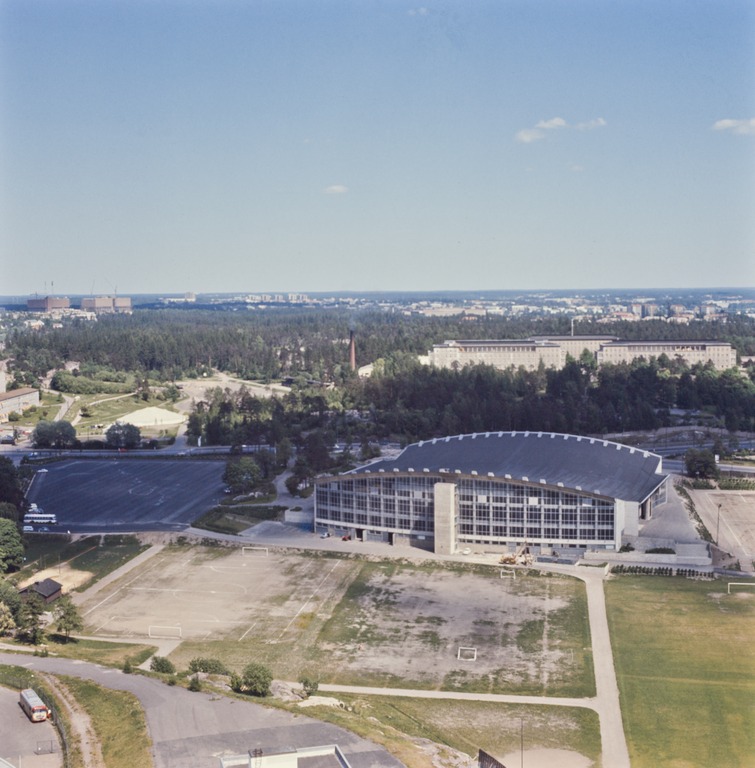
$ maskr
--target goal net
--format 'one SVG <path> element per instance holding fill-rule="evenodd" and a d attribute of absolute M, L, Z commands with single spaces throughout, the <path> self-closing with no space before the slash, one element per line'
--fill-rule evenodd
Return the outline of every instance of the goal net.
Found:
<path fill-rule="evenodd" d="M 470 661 L 476 661 L 477 655 L 477 647 L 467 647 L 459 646 L 457 654 L 457 660 Z"/>
<path fill-rule="evenodd" d="M 242 546 L 241 550 L 242 556 L 269 556 L 268 547 L 252 546 Z"/>
<path fill-rule="evenodd" d="M 155 639 L 182 639 L 182 630 L 181 626 L 148 625 L 148 637 Z"/>

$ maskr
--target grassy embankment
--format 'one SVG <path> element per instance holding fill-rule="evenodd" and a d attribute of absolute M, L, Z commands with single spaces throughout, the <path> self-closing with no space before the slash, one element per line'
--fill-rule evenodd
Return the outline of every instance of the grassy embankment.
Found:
<path fill-rule="evenodd" d="M 104 762 L 103 768 L 132 768 L 136 766 L 147 768 L 153 765 L 150 750 L 150 742 L 144 712 L 137 697 L 130 693 L 103 688 L 91 681 L 68 676 L 60 676 L 61 681 L 75 698 L 77 702 L 86 712 L 90 719 L 100 745 Z"/>
<path fill-rule="evenodd" d="M 752 638 L 755 633 L 755 594 L 726 594 L 726 581 L 696 581 L 657 577 L 622 577 L 613 580 L 606 585 L 607 607 L 625 727 L 633 768 L 654 768 L 659 765 L 692 768 L 709 768 L 714 765 L 749 766 L 755 753 L 755 683 L 752 678 L 755 667 Z"/>
<path fill-rule="evenodd" d="M 239 503 L 232 506 L 228 505 L 217 506 L 210 510 L 192 523 L 193 527 L 220 533 L 231 534 L 237 534 L 265 520 L 280 520 L 286 507 L 278 505 Z"/>

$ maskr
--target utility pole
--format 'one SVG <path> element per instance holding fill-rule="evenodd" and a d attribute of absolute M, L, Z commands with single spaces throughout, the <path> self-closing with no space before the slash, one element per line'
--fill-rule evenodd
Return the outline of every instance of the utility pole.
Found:
<path fill-rule="evenodd" d="M 716 539 L 716 545 L 718 548 L 719 544 L 719 537 L 720 517 L 721 503 L 719 503 L 717 509 L 717 516 Z"/>

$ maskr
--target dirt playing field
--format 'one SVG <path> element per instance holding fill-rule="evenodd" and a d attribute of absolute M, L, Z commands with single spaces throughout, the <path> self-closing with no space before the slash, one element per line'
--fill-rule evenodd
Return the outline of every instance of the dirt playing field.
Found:
<path fill-rule="evenodd" d="M 356 599 L 343 602 L 320 636 L 322 647 L 331 657 L 333 667 L 351 670 L 355 676 L 381 678 L 405 686 L 409 680 L 416 687 L 468 688 L 496 691 L 527 690 L 548 692 L 553 688 L 560 688 L 571 681 L 583 659 L 579 653 L 575 659 L 574 639 L 564 626 L 572 623 L 572 605 L 581 588 L 572 580 L 551 578 L 500 578 L 500 569 L 492 568 L 479 572 L 438 568 L 421 569 L 382 563 L 366 565 L 348 596 Z"/>
<path fill-rule="evenodd" d="M 62 585 L 64 594 L 68 594 L 91 579 L 93 574 L 87 571 L 73 569 L 67 562 L 53 567 L 45 569 L 34 574 L 34 576 L 20 583 L 18 588 L 23 588 L 33 583 L 42 581 L 48 578 L 55 580 Z"/>
<path fill-rule="evenodd" d="M 314 667 L 324 681 L 344 683 L 377 683 L 430 688 L 442 687 L 510 692 L 520 691 L 564 694 L 584 681 L 586 619 L 581 585 L 574 580 L 544 577 L 501 579 L 497 567 L 481 574 L 440 567 L 318 557 L 294 553 L 234 549 L 166 548 L 140 571 L 114 583 L 80 607 L 90 634 L 139 638 L 181 638 L 182 644 L 171 656 L 179 665 L 197 655 L 221 658 L 233 669 L 240 669 L 252 656 L 272 666 L 275 676 L 294 680 L 302 669 Z"/>

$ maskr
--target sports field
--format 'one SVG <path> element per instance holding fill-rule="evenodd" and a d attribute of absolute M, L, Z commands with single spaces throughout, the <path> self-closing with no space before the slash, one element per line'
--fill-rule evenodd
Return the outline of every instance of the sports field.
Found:
<path fill-rule="evenodd" d="M 171 657 L 179 668 L 195 656 L 220 658 L 237 671 L 253 659 L 268 663 L 276 677 L 295 680 L 304 670 L 318 675 L 323 682 L 581 696 L 594 693 L 585 598 L 582 584 L 574 579 L 540 576 L 501 579 L 499 568 L 478 569 L 326 557 L 272 550 L 193 548 L 164 549 L 141 572 L 124 577 L 81 608 L 90 632 L 99 635 L 182 639 Z"/>
<path fill-rule="evenodd" d="M 674 578 L 621 576 L 606 584 L 607 606 L 624 722 L 632 763 L 635 768 L 662 766 L 705 768 L 712 766 L 752 766 L 755 753 L 755 652 L 752 645 L 755 632 L 755 589 L 736 588 L 728 595 L 726 580 L 700 581 Z"/>

